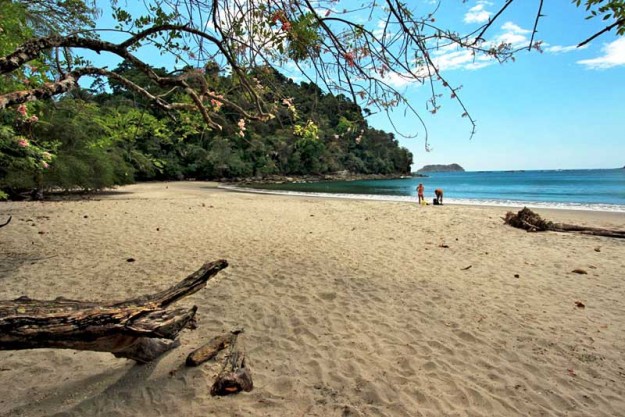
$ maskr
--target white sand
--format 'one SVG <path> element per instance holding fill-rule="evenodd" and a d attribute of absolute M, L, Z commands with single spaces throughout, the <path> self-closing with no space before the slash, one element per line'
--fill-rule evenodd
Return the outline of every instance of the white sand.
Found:
<path fill-rule="evenodd" d="M 103 353 L 51 350 L 0 351 L 0 415 L 5 416 L 209 416 L 625 416 L 625 242 L 614 239 L 559 233 L 527 233 L 502 224 L 503 208 L 447 206 L 420 207 L 414 204 L 242 194 L 217 190 L 213 183 L 155 183 L 129 186 L 89 201 L 0 203 L 0 223 L 11 213 L 14 221 L 0 230 L 0 300 L 26 296 L 39 299 L 68 298 L 92 300 L 119 300 L 167 288 L 209 260 L 225 258 L 231 265 L 204 289 L 177 304 L 198 306 L 199 329 L 182 332 L 182 345 L 155 363 L 144 366 Z M 237 326 L 244 326 L 247 352 L 256 389 L 227 398 L 211 398 L 209 390 L 220 363 L 211 362 L 194 369 L 183 367 L 186 355 L 215 335 Z M 537 210 L 550 220 L 625 229 L 625 214 Z M 573 269 L 587 270 L 587 275 L 572 274 Z"/>

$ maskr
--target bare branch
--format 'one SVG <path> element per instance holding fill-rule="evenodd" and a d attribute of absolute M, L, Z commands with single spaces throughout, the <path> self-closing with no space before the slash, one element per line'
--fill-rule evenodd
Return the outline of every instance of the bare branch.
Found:
<path fill-rule="evenodd" d="M 536 15 L 531 37 L 528 47 L 528 51 L 530 51 L 533 45 L 534 38 L 537 31 L 538 24 L 540 17 L 542 17 L 543 0 L 540 0 L 538 11 Z"/>
<path fill-rule="evenodd" d="M 625 24 L 625 18 L 623 18 L 618 20 L 612 24 L 606 27 L 580 43 L 577 46 L 578 48 L 583 46 L 587 44 L 596 38 L 605 33 L 609 31 L 615 27 Z"/>

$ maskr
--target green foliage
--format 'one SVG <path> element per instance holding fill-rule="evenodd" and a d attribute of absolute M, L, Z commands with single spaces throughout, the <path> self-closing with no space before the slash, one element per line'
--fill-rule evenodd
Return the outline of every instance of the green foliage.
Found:
<path fill-rule="evenodd" d="M 207 130 L 197 111 L 182 110 L 177 112 L 174 119 L 137 98 L 122 85 L 113 83 L 110 91 L 91 94 L 78 90 L 56 101 L 38 102 L 24 110 L 24 114 L 11 110 L 3 111 L 4 123 L 0 123 L 0 188 L 13 194 L 34 189 L 57 190 L 98 190 L 132 182 L 135 178 L 142 180 L 177 180 L 185 178 L 214 179 L 275 175 L 322 174 L 346 169 L 358 173 L 409 173 L 412 156 L 408 151 L 400 147 L 392 135 L 368 127 L 358 106 L 343 96 L 331 96 L 312 83 L 296 84 L 277 73 L 258 69 L 258 82 L 272 87 L 263 90 L 264 99 L 276 101 L 276 118 L 265 121 L 246 121 L 244 138 L 240 136 L 240 115 L 225 108 L 217 114 L 223 131 Z M 219 85 L 220 90 L 237 91 L 237 79 L 210 73 L 212 85 Z M 125 63 L 114 70 L 129 77 L 138 85 L 146 87 L 150 81 Z M 242 96 L 236 98 L 244 108 L 249 105 Z M 27 147 L 19 146 L 22 139 L 29 141 Z M 35 113 L 39 115 L 37 121 L 29 122 Z"/>
<path fill-rule="evenodd" d="M 78 31 L 84 31 L 94 27 L 94 19 L 99 15 L 94 1 L 72 0 L 28 0 L 14 1 L 0 0 L 0 56 L 4 56 L 12 52 L 24 42 L 37 36 L 45 36 L 53 34 L 65 34 Z M 0 94 L 7 92 L 38 86 L 54 78 L 57 65 L 52 65 L 53 59 L 51 53 L 44 53 L 38 58 L 10 73 L 0 77 Z M 81 58 L 71 56 L 70 51 L 66 50 L 59 55 L 59 64 L 65 67 L 66 63 L 71 61 L 80 62 Z"/>
<path fill-rule="evenodd" d="M 24 6 L 18 3 L 10 1 L 0 1 L 0 56 L 4 56 L 12 52 L 25 41 L 35 35 L 33 29 L 28 26 L 26 22 L 27 11 Z M 33 62 L 31 65 L 23 67 L 9 74 L 0 77 L 0 94 L 4 93 L 25 87 L 24 81 L 28 81 L 29 69 L 39 64 Z"/>
<path fill-rule="evenodd" d="M 135 170 L 128 159 L 124 148 L 116 146 L 120 143 L 126 144 L 126 138 L 122 132 L 116 130 L 116 113 L 100 108 L 97 104 L 67 97 L 56 103 L 50 103 L 44 110 L 41 120 L 35 127 L 33 134 L 40 141 L 47 143 L 55 143 L 57 156 L 48 169 L 42 173 L 42 186 L 47 189 L 80 190 L 98 190 L 132 182 Z"/>
<path fill-rule="evenodd" d="M 288 46 L 288 56 L 296 62 L 304 60 L 312 53 L 319 53 L 320 36 L 318 30 L 318 23 L 315 17 L 312 13 L 306 13 L 301 15 L 296 19 L 289 22 L 287 34 Z"/>
<path fill-rule="evenodd" d="M 308 120 L 306 124 L 298 124 L 294 126 L 294 134 L 301 137 L 301 141 L 297 142 L 313 142 L 319 140 L 319 128 L 312 120 Z"/>
<path fill-rule="evenodd" d="M 98 11 L 95 0 L 90 1 L 78 0 L 22 0 L 14 3 L 19 3 L 26 11 L 26 19 L 29 26 L 33 28 L 38 36 L 54 33 L 67 33 L 79 30 L 84 30 L 95 26 L 94 20 L 98 15 Z"/>
<path fill-rule="evenodd" d="M 577 7 L 584 5 L 585 9 L 589 12 L 588 19 L 599 17 L 604 21 L 609 20 L 614 20 L 617 28 L 617 35 L 625 35 L 625 0 L 573 0 L 573 2 Z"/>
<path fill-rule="evenodd" d="M 44 174 L 44 188 L 49 189 L 96 191 L 133 182 L 133 168 L 123 160 L 122 156 L 113 151 L 105 153 L 101 152 L 96 148 L 80 148 L 61 153 L 48 171 Z"/>
<path fill-rule="evenodd" d="M 45 149 L 52 149 L 55 145 L 44 142 L 37 143 L 31 139 L 30 132 L 36 119 L 28 115 L 26 106 L 20 106 L 21 113 L 14 113 L 4 112 L 0 113 L 1 118 L 0 127 L 0 189 L 8 190 L 12 193 L 16 193 L 23 189 L 32 189 L 41 187 L 42 173 L 47 169 L 55 156 Z"/>

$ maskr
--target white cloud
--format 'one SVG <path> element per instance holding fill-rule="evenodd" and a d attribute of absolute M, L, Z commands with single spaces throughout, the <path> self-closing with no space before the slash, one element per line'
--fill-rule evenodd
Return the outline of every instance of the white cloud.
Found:
<path fill-rule="evenodd" d="M 500 28 L 504 31 L 494 39 L 493 43 L 495 46 L 500 43 L 506 43 L 511 44 L 513 49 L 517 48 L 526 47 L 529 43 L 529 38 L 528 36 L 531 32 L 531 30 L 524 29 L 512 22 L 505 22 Z"/>
<path fill-rule="evenodd" d="M 586 49 L 588 46 L 588 44 L 581 47 L 579 47 L 576 45 L 564 46 L 556 45 L 550 46 L 543 43 L 544 49 L 545 52 L 557 54 L 562 53 L 566 53 L 578 50 Z"/>
<path fill-rule="evenodd" d="M 479 54 L 475 55 L 471 50 L 463 49 L 452 43 L 439 47 L 431 52 L 431 59 L 435 67 L 442 72 L 454 70 L 478 70 L 499 63 L 496 59 L 488 55 Z M 482 48 L 487 49 L 491 47 L 496 48 L 503 42 L 511 45 L 512 49 L 526 48 L 529 43 L 529 37 L 532 31 L 521 27 L 513 22 L 507 21 L 500 28 L 500 32 L 493 38 L 483 43 Z M 387 74 L 385 81 L 396 88 L 405 86 L 408 84 L 414 83 L 414 79 L 407 78 L 397 74 Z M 424 66 L 419 68 L 414 68 L 413 71 L 416 75 L 424 78 L 428 77 L 428 68 Z"/>
<path fill-rule="evenodd" d="M 478 0 L 477 4 L 469 9 L 464 18 L 464 23 L 484 23 L 488 21 L 490 17 L 493 13 L 486 10 L 486 7 L 493 4 L 491 2 L 482 0 Z"/>
<path fill-rule="evenodd" d="M 410 77 L 406 73 L 406 77 L 396 73 L 390 73 L 385 75 L 383 79 L 384 82 L 398 89 L 410 85 L 415 85 L 415 79 Z"/>
<path fill-rule="evenodd" d="M 441 71 L 458 69 L 475 70 L 491 65 L 497 62 L 493 57 L 482 55 L 475 56 L 471 51 L 464 49 L 458 49 L 454 44 L 438 49 L 433 55 L 433 62 Z M 529 44 L 529 34 L 531 34 L 531 30 L 527 30 L 512 22 L 505 22 L 501 27 L 502 32 L 490 41 L 485 42 L 482 46 L 486 49 L 490 47 L 496 47 L 502 43 L 510 44 L 513 49 L 525 47 Z"/>
<path fill-rule="evenodd" d="M 532 32 L 528 29 L 524 29 L 512 22 L 509 21 L 504 23 L 501 27 L 501 29 L 507 32 L 518 34 L 527 34 Z"/>
<path fill-rule="evenodd" d="M 489 65 L 490 59 L 480 59 L 486 57 L 481 57 L 478 60 L 469 50 L 459 50 L 454 52 L 449 53 L 433 58 L 433 62 L 440 71 L 445 71 L 459 69 L 477 69 Z M 479 65 L 475 65 L 479 63 Z"/>
<path fill-rule="evenodd" d="M 586 66 L 587 69 L 606 69 L 625 65 L 625 38 L 621 37 L 610 43 L 604 45 L 602 51 L 604 55 L 596 58 L 577 61 L 577 63 Z"/>
<path fill-rule="evenodd" d="M 393 32 L 391 30 L 389 26 L 388 27 L 385 20 L 379 20 L 376 25 L 376 27 L 372 32 L 377 38 L 382 39 L 383 35 L 385 35 L 385 39 L 387 39 L 393 36 Z"/>

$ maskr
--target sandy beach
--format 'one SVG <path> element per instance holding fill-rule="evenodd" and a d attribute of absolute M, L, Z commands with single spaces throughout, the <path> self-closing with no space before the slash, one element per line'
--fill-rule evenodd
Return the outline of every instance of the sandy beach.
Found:
<path fill-rule="evenodd" d="M 559 233 L 528 233 L 502 224 L 506 208 L 458 206 L 421 206 L 405 203 L 258 195 L 219 190 L 214 183 L 186 182 L 137 184 L 83 200 L 0 203 L 0 223 L 12 214 L 12 222 L 0 230 L 0 300 L 26 296 L 37 299 L 121 300 L 165 289 L 211 260 L 227 259 L 230 266 L 201 290 L 176 305 L 198 305 L 198 329 L 182 332 L 180 346 L 152 364 L 142 365 L 104 353 L 52 349 L 0 351 L 0 416 L 454 416 L 625 416 L 625 240 Z M 213 361 L 192 369 L 184 366 L 186 356 L 213 336 L 236 327 L 244 327 L 246 352 L 256 388 L 251 392 L 223 398 L 211 397 L 209 391 L 221 363 Z M 549 220 L 593 226 L 625 229 L 625 213 L 535 210 Z"/>

